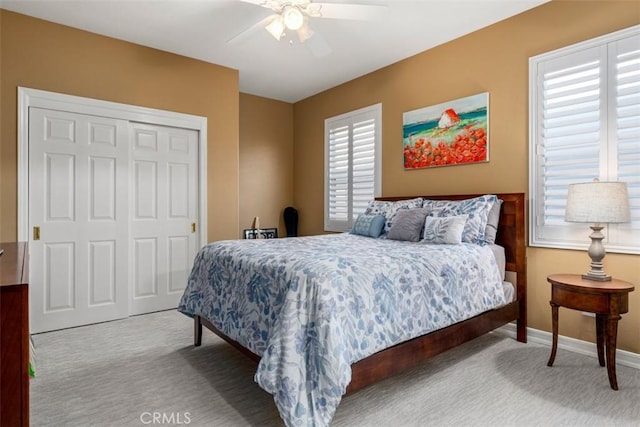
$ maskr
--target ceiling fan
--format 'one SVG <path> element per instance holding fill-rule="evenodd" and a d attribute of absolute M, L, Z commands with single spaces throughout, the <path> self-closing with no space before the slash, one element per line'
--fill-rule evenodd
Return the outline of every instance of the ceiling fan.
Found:
<path fill-rule="evenodd" d="M 257 5 L 272 10 L 274 13 L 261 20 L 230 39 L 227 43 L 236 43 L 244 40 L 257 31 L 263 28 L 269 32 L 276 40 L 281 40 L 287 35 L 287 31 L 297 34 L 298 42 L 303 43 L 313 38 L 313 42 L 310 42 L 313 53 L 317 56 L 324 56 L 332 51 L 317 33 L 313 31 L 309 22 L 309 18 L 322 18 L 356 20 L 369 20 L 381 17 L 387 6 L 379 4 L 345 3 L 318 2 L 310 0 L 240 0 L 240 1 Z M 293 44 L 293 39 L 288 40 Z"/>

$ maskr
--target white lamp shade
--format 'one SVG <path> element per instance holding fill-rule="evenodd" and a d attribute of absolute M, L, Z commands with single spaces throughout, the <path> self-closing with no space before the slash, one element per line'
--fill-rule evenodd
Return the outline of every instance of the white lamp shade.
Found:
<path fill-rule="evenodd" d="M 627 185 L 623 182 L 606 182 L 595 181 L 591 182 L 573 184 L 569 185 L 565 216 L 565 221 L 572 222 L 599 223 L 622 223 L 630 221 L 630 210 L 629 206 Z"/>

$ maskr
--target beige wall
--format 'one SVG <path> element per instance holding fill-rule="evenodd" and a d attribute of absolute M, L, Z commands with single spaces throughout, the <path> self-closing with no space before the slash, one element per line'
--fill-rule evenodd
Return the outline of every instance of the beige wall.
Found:
<path fill-rule="evenodd" d="M 251 227 L 254 216 L 259 216 L 261 228 L 278 227 L 279 236 L 287 236 L 282 214 L 285 207 L 292 205 L 293 197 L 293 104 L 240 93 L 240 193 L 239 224 L 240 230 Z"/>
<path fill-rule="evenodd" d="M 233 238 L 258 215 L 264 227 L 278 221 L 282 235 L 281 209 L 293 202 L 300 214 L 300 234 L 322 234 L 323 208 L 323 119 L 367 105 L 383 102 L 383 195 L 440 194 L 480 192 L 527 192 L 528 186 L 528 57 L 640 23 L 640 4 L 626 1 L 580 2 L 555 1 L 292 105 L 238 93 L 238 72 L 229 69 L 0 10 L 0 242 L 17 239 L 16 88 L 21 86 L 204 116 L 208 118 L 208 212 L 209 240 Z M 402 166 L 401 130 L 402 112 L 481 92 L 490 93 L 490 163 L 406 172 Z M 549 288 L 546 275 L 557 272 L 582 272 L 589 266 L 586 252 L 528 248 L 529 324 L 535 328 L 550 331 Z M 640 256 L 607 254 L 605 268 L 619 278 L 636 283 L 638 289 L 631 294 L 630 311 L 620 322 L 619 347 L 640 354 Z M 593 320 L 570 310 L 561 310 L 560 334 L 593 341 Z"/>
<path fill-rule="evenodd" d="M 237 237 L 238 222 L 239 106 L 238 72 L 231 69 L 129 43 L 6 11 L 0 9 L 0 88 L 2 95 L 0 107 L 0 241 L 14 241 L 17 236 L 17 87 L 21 86 L 55 92 L 185 113 L 207 117 L 208 121 L 207 161 L 208 231 L 209 240 Z"/>
<path fill-rule="evenodd" d="M 528 58 L 558 48 L 640 23 L 640 3 L 627 1 L 554 1 L 529 11 L 294 104 L 294 200 L 300 213 L 300 234 L 323 233 L 323 126 L 325 118 L 380 102 L 383 109 L 382 139 L 383 143 L 383 195 L 445 194 L 495 192 L 528 192 Z M 490 114 L 490 163 L 406 171 L 402 162 L 402 112 L 482 92 L 489 92 Z M 538 329 L 550 331 L 549 286 L 546 281 L 547 274 L 561 272 L 580 273 L 588 269 L 588 255 L 583 251 L 569 251 L 528 248 L 529 326 Z M 608 254 L 605 260 L 605 269 L 616 277 L 636 283 L 637 289 L 630 297 L 630 312 L 624 316 L 619 326 L 619 348 L 640 354 L 640 256 Z M 594 340 L 593 319 L 562 308 L 560 316 L 560 333 L 584 340 Z M 585 241 L 591 231 L 585 228 Z"/>

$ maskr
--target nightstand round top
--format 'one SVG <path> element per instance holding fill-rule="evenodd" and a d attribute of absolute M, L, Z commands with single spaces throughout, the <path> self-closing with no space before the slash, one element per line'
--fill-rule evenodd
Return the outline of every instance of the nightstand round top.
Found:
<path fill-rule="evenodd" d="M 634 290 L 634 285 L 628 282 L 612 278 L 612 281 L 595 281 L 583 279 L 580 274 L 552 274 L 546 277 L 548 282 L 555 285 L 576 287 L 596 290 L 603 293 L 610 292 L 614 293 L 623 291 L 624 292 L 630 292 Z"/>

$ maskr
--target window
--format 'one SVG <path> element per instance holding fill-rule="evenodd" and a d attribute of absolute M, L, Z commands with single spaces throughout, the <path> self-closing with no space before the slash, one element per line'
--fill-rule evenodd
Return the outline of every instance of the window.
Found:
<path fill-rule="evenodd" d="M 623 181 L 627 183 L 631 210 L 631 223 L 609 225 L 603 230 L 607 252 L 640 253 L 640 25 L 631 28 L 531 58 L 530 65 L 530 240 L 531 246 L 584 249 L 588 246 L 590 231 L 587 224 L 566 223 L 564 217 L 568 185 L 577 182 L 587 182 L 597 178 L 603 181 Z"/>
<path fill-rule="evenodd" d="M 381 169 L 380 155 L 381 149 L 381 120 L 382 110 L 381 103 L 331 118 L 325 120 L 325 170 L 324 227 L 325 231 L 348 231 L 359 214 L 364 212 L 370 200 L 380 195 Z"/>

